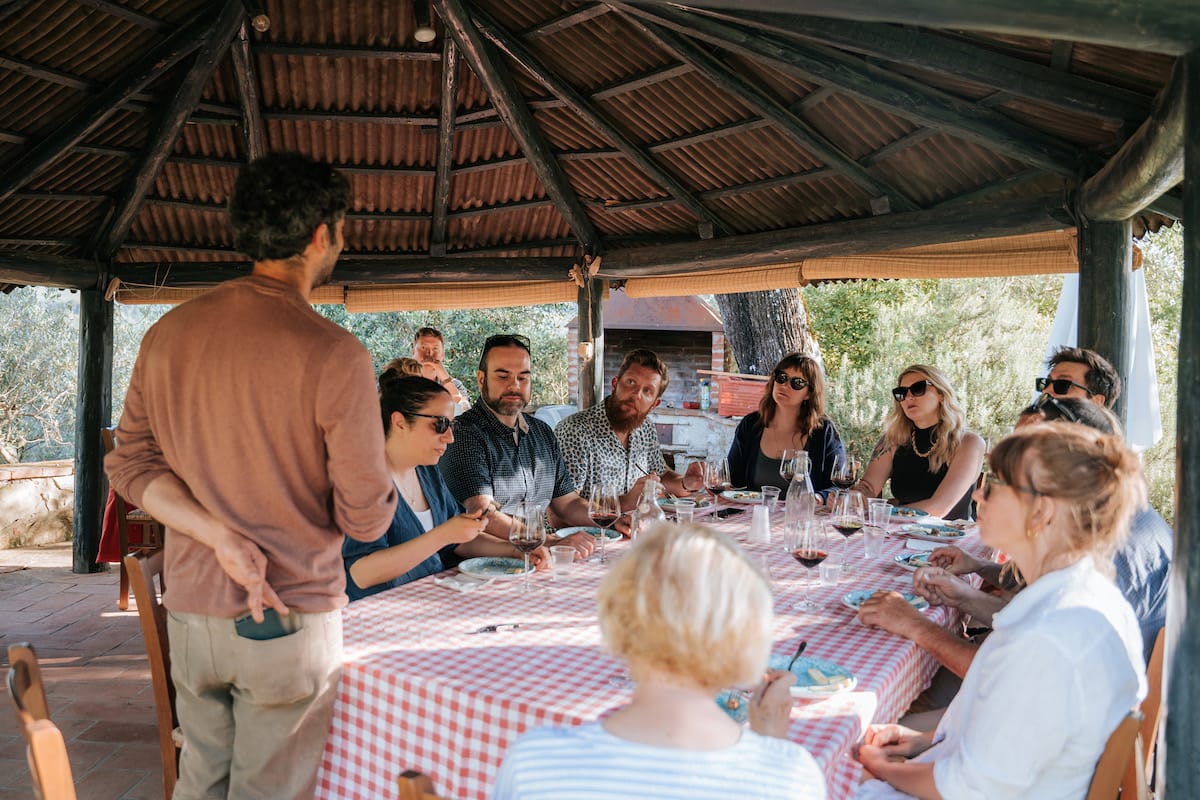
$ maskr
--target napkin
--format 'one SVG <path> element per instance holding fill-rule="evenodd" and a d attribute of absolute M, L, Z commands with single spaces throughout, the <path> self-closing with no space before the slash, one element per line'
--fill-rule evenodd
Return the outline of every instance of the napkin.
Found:
<path fill-rule="evenodd" d="M 490 585 L 494 579 L 481 580 L 462 573 L 457 573 L 444 577 L 434 577 L 434 583 L 439 586 L 460 592 L 470 592 Z"/>
<path fill-rule="evenodd" d="M 930 541 L 908 538 L 905 542 L 906 549 L 926 552 L 930 552 L 947 544 L 953 544 L 953 542 L 940 542 Z"/>

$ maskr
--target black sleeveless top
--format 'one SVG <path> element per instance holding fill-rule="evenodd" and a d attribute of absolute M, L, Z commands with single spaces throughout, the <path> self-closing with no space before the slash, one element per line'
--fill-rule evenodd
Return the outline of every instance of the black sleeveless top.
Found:
<path fill-rule="evenodd" d="M 949 465 L 945 465 L 937 472 L 930 472 L 929 458 L 917 455 L 910 443 L 897 448 L 893 456 L 891 479 L 891 491 L 899 505 L 906 505 L 925 500 L 933 496 L 948 472 Z M 966 519 L 971 511 L 971 495 L 974 488 L 973 484 L 966 493 L 943 518 L 948 519 Z M 928 452 L 932 446 L 930 439 L 931 429 L 915 429 L 916 446 L 923 452 Z"/>

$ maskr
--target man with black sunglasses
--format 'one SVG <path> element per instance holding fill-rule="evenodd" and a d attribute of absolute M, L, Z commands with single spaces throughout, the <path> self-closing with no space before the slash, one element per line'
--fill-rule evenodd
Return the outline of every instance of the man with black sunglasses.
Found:
<path fill-rule="evenodd" d="M 511 522 L 509 515 L 520 502 L 542 503 L 566 526 L 591 526 L 587 501 L 578 494 L 551 427 L 522 410 L 531 400 L 532 376 L 530 343 L 527 338 L 513 333 L 490 336 L 484 345 L 477 373 L 479 401 L 455 420 L 453 439 L 438 464 L 450 492 L 470 512 L 493 506 L 499 512 L 490 515 L 486 532 L 507 539 Z M 563 540 L 585 558 L 596 546 L 592 536 L 579 532 Z"/>
<path fill-rule="evenodd" d="M 1111 409 L 1121 392 L 1121 381 L 1111 363 L 1094 351 L 1076 347 L 1059 347 L 1048 361 L 1049 376 L 1035 379 L 1035 390 L 1061 398 L 1078 398 L 1088 400 Z"/>

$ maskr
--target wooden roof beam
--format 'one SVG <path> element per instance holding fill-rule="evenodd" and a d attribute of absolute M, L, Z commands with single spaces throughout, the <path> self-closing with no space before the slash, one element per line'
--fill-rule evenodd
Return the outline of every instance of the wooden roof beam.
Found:
<path fill-rule="evenodd" d="M 451 170 L 453 163 L 453 146 L 455 118 L 457 112 L 458 52 L 452 37 L 444 37 L 443 48 L 438 138 L 433 197 L 433 211 L 429 237 L 431 257 L 441 257 L 446 255 L 447 245 L 447 216 L 449 205 Z"/>
<path fill-rule="evenodd" d="M 266 139 L 265 128 L 262 117 L 258 78 L 252 56 L 247 23 L 243 22 L 230 48 L 230 52 L 241 113 L 244 152 L 248 163 L 256 160 L 266 154 Z"/>
<path fill-rule="evenodd" d="M 782 264 L 812 258 L 855 255 L 909 247 L 1046 231 L 1069 226 L 1060 195 L 1050 197 L 966 204 L 951 215 L 939 210 L 922 210 L 804 226 L 785 230 L 729 237 L 711 241 L 636 248 L 614 248 L 605 255 L 601 273 L 605 277 L 618 279 Z"/>
<path fill-rule="evenodd" d="M 375 60 L 433 61 L 441 59 L 441 53 L 435 50 L 378 46 L 363 46 L 339 44 L 316 44 L 267 41 L 255 42 L 254 48 L 256 52 L 268 55 L 337 58 L 357 58 Z"/>
<path fill-rule="evenodd" d="M 516 83 L 475 28 L 467 11 L 461 0 L 433 0 L 446 27 L 496 106 L 504 122 L 520 146 L 542 183 L 543 187 L 572 232 L 588 252 L 599 252 L 601 245 L 600 237 L 554 156 L 551 146 L 533 120 L 532 114 L 524 103 Z"/>
<path fill-rule="evenodd" d="M 874 176 L 813 127 L 779 102 L 686 39 L 651 22 L 646 22 L 626 16 L 632 25 L 680 59 L 696 68 L 718 87 L 750 106 L 761 116 L 770 120 L 799 145 L 817 159 L 867 191 L 872 197 L 888 196 L 893 210 L 912 210 L 918 206 L 903 191 Z"/>
<path fill-rule="evenodd" d="M 804 0 L 804 14 L 868 22 L 885 22 L 953 30 L 969 30 L 1096 43 L 1142 51 L 1158 52 L 1177 56 L 1191 51 L 1200 39 L 1200 6 L 1175 0 L 1105 0 L 1099 4 L 1090 0 L 1059 0 L 1052 2 L 1037 0 L 991 0 L 987 2 L 964 2 L 960 0 L 908 0 L 902 3 L 882 3 L 877 0 Z M 726 8 L 734 6 L 746 11 L 794 13 L 797 7 L 795 0 L 688 0 L 687 5 L 710 8 Z M 642 0 L 653 5 L 666 5 L 674 0 Z"/>
<path fill-rule="evenodd" d="M 1084 153 L 1069 144 L 1008 118 L 1000 113 L 876 66 L 830 47 L 808 46 L 774 39 L 759 32 L 725 24 L 706 15 L 666 9 L 649 10 L 625 5 L 630 12 L 749 58 L 770 63 L 807 81 L 829 85 L 872 106 L 921 125 L 935 127 L 1025 163 L 1065 175 L 1076 175 Z"/>
<path fill-rule="evenodd" d="M 1177 62 L 1167 85 L 1157 98 L 1151 115 L 1104 166 L 1084 183 L 1079 193 L 1079 210 L 1087 218 L 1103 221 L 1119 221 L 1132 217 L 1183 180 L 1184 170 L 1184 145 L 1186 105 L 1188 101 L 1197 102 L 1198 86 L 1187 90 L 1183 60 Z"/>
<path fill-rule="evenodd" d="M 124 5 L 108 0 L 75 0 L 78 4 L 89 7 L 134 24 L 145 29 L 157 32 L 167 29 L 169 25 L 164 21 L 139 12 Z"/>
<path fill-rule="evenodd" d="M 11 193 L 37 175 L 107 120 L 121 105 L 194 51 L 205 41 L 209 28 L 204 12 L 182 27 L 109 83 L 107 88 L 94 95 L 74 117 L 24 152 L 0 177 L 0 200 L 7 198 Z"/>
<path fill-rule="evenodd" d="M 129 231 L 146 195 L 172 150 L 181 130 L 200 99 L 204 88 L 228 50 L 232 40 L 246 17 L 242 0 L 226 0 L 224 7 L 213 24 L 187 72 L 164 110 L 156 130 L 151 135 L 141 164 L 122 192 L 109 221 L 98 231 L 94 241 L 96 254 L 103 260 L 109 260 Z"/>
<path fill-rule="evenodd" d="M 95 289 L 99 281 L 99 271 L 96 264 L 90 261 L 54 255 L 41 254 L 25 251 L 0 250 L 0 284 L 35 285 L 74 289 Z"/>
<path fill-rule="evenodd" d="M 703 205 L 690 189 L 651 157 L 582 93 L 543 64 L 524 46 L 509 36 L 484 12 L 477 10 L 474 15 L 475 23 L 485 35 L 536 80 L 609 141 L 642 171 L 652 181 L 656 183 L 698 219 L 702 229 L 705 223 L 726 234 L 733 230 L 728 223 Z M 701 230 L 701 238 L 706 238 L 706 230 Z"/>
<path fill-rule="evenodd" d="M 714 12 L 714 16 L 772 33 L 801 38 L 819 45 L 829 45 L 887 61 L 915 67 L 940 75 L 970 81 L 1067 111 L 1121 121 L 1143 119 L 1152 101 L 1142 94 L 988 49 L 973 43 L 940 35 L 914 27 L 852 21 L 787 14 L 738 13 Z"/>
<path fill-rule="evenodd" d="M 578 25 L 604 14 L 610 10 L 607 6 L 600 3 L 592 3 L 577 9 L 569 11 L 525 30 L 519 34 L 521 38 L 528 40 L 544 37 Z"/>

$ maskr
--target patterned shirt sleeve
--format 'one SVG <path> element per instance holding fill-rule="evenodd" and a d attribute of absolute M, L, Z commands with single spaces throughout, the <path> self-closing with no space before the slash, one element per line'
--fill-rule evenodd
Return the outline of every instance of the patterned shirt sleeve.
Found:
<path fill-rule="evenodd" d="M 470 425 L 455 424 L 455 438 L 441 458 L 438 465 L 444 481 L 457 501 L 462 504 L 469 498 L 481 495 L 494 496 L 492 477 L 494 471 L 489 458 L 489 449 L 483 445 L 481 431 Z"/>
<path fill-rule="evenodd" d="M 581 423 L 581 415 L 577 413 L 561 421 L 554 430 L 562 457 L 574 482 L 581 494 L 590 490 L 592 479 L 589 468 L 590 462 Z"/>

